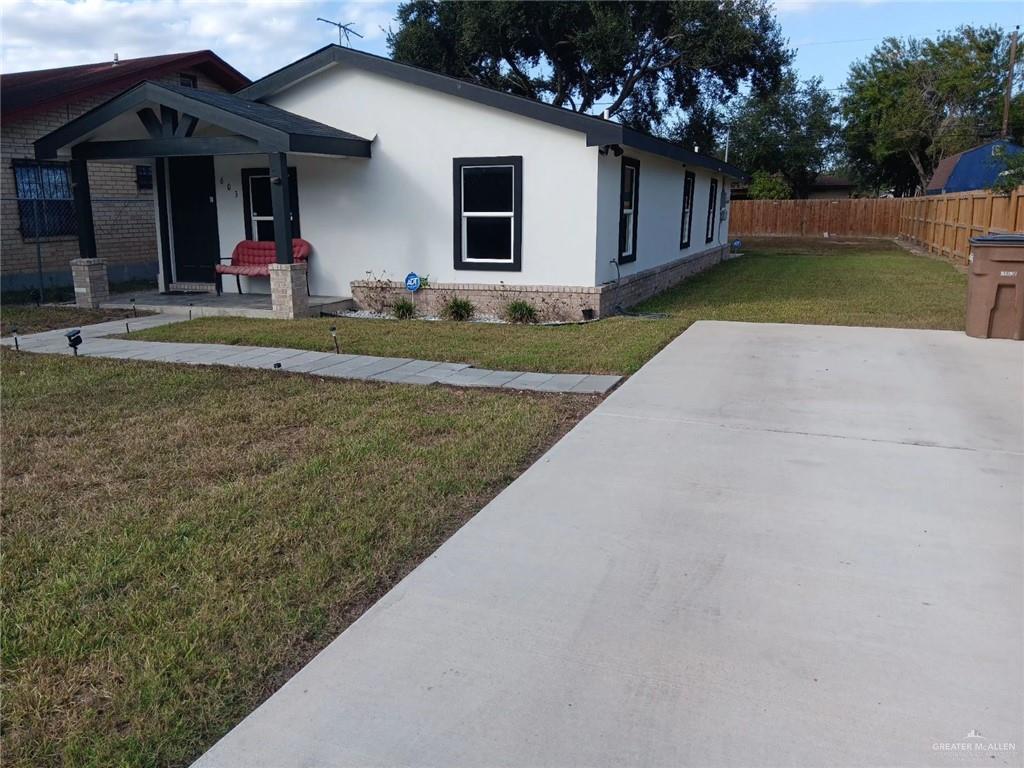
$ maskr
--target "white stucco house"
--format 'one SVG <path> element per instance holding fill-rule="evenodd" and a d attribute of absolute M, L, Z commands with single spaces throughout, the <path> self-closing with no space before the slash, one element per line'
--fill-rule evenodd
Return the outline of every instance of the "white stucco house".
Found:
<path fill-rule="evenodd" d="M 216 264 L 227 264 L 240 240 L 274 240 L 277 263 L 268 275 L 223 279 L 222 291 L 271 294 L 287 316 L 307 311 L 297 287 L 306 280 L 314 296 L 350 297 L 361 303 L 386 280 L 393 280 L 396 294 L 410 271 L 430 279 L 419 299 L 428 303 L 455 293 L 472 299 L 480 308 L 495 309 L 512 298 L 531 300 L 544 315 L 572 318 L 599 316 L 647 297 L 719 261 L 728 248 L 729 186 L 744 175 L 733 166 L 608 120 L 579 114 L 332 44 L 232 94 L 203 93 L 150 82 L 137 86 L 37 141 L 37 158 L 70 156 L 77 200 L 89 197 L 86 161 L 152 161 L 156 175 L 161 290 L 212 287 Z M 94 257 L 87 206 L 80 204 L 79 234 L 82 259 Z M 307 263 L 293 263 L 290 237 L 300 237 L 313 247 Z"/>

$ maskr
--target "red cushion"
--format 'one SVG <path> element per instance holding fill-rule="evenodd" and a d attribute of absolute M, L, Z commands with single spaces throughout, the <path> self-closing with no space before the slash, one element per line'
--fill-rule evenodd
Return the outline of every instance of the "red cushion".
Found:
<path fill-rule="evenodd" d="M 254 266 L 261 266 L 264 271 L 255 274 L 268 274 L 265 266 L 276 262 L 276 244 L 272 241 L 259 241 L 243 240 L 236 245 L 231 256 L 231 268 Z M 311 245 L 306 241 L 300 238 L 292 239 L 293 260 L 297 262 L 307 261 L 311 251 Z M 247 272 L 238 272 L 232 271 L 227 274 L 251 274 Z"/>

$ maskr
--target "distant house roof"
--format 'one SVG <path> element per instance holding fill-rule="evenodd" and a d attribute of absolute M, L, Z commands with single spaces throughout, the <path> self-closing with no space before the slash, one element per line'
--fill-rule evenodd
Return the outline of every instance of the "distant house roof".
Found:
<path fill-rule="evenodd" d="M 816 179 L 811 188 L 817 190 L 838 189 L 851 189 L 857 186 L 855 182 L 845 177 L 828 174 L 821 174 Z"/>
<path fill-rule="evenodd" d="M 237 94 L 243 98 L 262 101 L 304 79 L 335 65 L 350 66 L 527 117 L 584 133 L 589 146 L 617 145 L 658 155 L 689 165 L 706 168 L 733 178 L 746 179 L 746 174 L 738 168 L 715 158 L 690 151 L 680 145 L 593 115 L 589 115 L 498 90 L 385 58 L 332 44 L 260 79 Z"/>
<path fill-rule="evenodd" d="M 250 80 L 210 50 L 120 60 L 116 64 L 112 61 L 42 70 L 4 74 L 0 77 L 0 113 L 4 120 L 19 119 L 52 106 L 105 91 L 122 91 L 148 79 L 153 79 L 169 73 L 189 69 L 199 70 L 228 91 L 235 91 L 249 84 Z"/>
<path fill-rule="evenodd" d="M 999 161 L 995 156 L 997 147 L 1005 147 L 1005 151 L 1011 154 L 1024 151 L 1024 148 L 1005 139 L 1000 139 L 985 143 L 941 160 L 934 172 L 926 190 L 928 194 L 936 194 L 988 188 L 1005 168 L 1005 163 Z"/>

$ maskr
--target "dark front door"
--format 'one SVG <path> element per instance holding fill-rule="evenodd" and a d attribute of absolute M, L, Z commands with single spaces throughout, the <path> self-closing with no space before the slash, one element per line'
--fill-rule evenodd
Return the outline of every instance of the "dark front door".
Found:
<path fill-rule="evenodd" d="M 174 245 L 175 275 L 177 281 L 214 282 L 214 266 L 219 262 L 219 242 L 214 164 L 212 157 L 183 157 L 169 159 L 170 201 Z"/>

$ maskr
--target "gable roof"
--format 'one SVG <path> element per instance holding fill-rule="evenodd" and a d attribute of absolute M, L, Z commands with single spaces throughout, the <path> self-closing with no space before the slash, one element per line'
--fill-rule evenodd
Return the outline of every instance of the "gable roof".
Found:
<path fill-rule="evenodd" d="M 936 167 L 926 189 L 929 194 L 937 194 L 945 191 L 956 192 L 980 188 L 990 185 L 1005 168 L 1005 164 L 989 161 L 997 144 L 1003 146 L 1008 153 L 1024 152 L 1023 148 L 1006 139 L 997 139 L 979 145 L 942 159 Z"/>
<path fill-rule="evenodd" d="M 0 113 L 5 120 L 19 119 L 46 108 L 107 90 L 122 91 L 143 81 L 186 69 L 198 69 L 226 90 L 236 91 L 251 81 L 210 50 L 190 52 L 121 60 L 117 63 L 105 62 L 0 75 Z"/>
<path fill-rule="evenodd" d="M 746 174 L 738 168 L 715 158 L 689 151 L 677 144 L 596 116 L 580 113 L 528 98 L 515 95 L 382 57 L 331 44 L 262 78 L 237 93 L 240 97 L 262 101 L 309 77 L 336 65 L 354 67 L 523 116 L 584 133 L 588 146 L 620 145 L 668 158 L 685 164 L 704 168 L 738 179 L 746 179 Z"/>
<path fill-rule="evenodd" d="M 54 158 L 59 150 L 82 140 L 113 119 L 138 109 L 141 124 L 146 125 L 144 117 L 148 105 L 156 104 L 228 130 L 242 138 L 243 143 L 231 142 L 232 152 L 285 151 L 348 156 L 369 157 L 371 142 L 361 137 L 269 105 L 244 99 L 236 95 L 146 81 L 124 92 L 34 142 L 37 159 Z M 220 138 L 193 138 L 190 132 L 192 128 L 148 141 L 107 142 L 107 146 L 98 148 L 83 140 L 72 148 L 72 155 L 89 159 L 144 156 L 131 153 L 149 148 L 157 155 L 172 144 L 181 144 L 184 151 L 188 142 L 219 142 Z M 189 154 L 219 154 L 211 150 Z M 155 125 L 152 132 L 160 134 L 160 125 Z"/>

